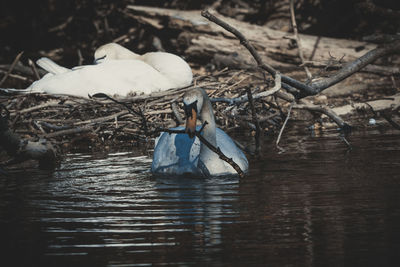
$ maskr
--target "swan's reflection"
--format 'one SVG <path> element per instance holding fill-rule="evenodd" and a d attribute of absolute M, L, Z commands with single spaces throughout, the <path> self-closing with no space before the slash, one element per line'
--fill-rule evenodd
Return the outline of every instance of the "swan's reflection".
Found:
<path fill-rule="evenodd" d="M 40 207 L 41 219 L 49 236 L 47 255 L 52 256 L 74 253 L 90 253 L 94 249 L 122 249 L 126 252 L 147 255 L 146 261 L 153 259 L 148 255 L 165 255 L 189 250 L 193 252 L 197 250 L 220 249 L 217 245 L 221 243 L 221 232 L 223 224 L 232 223 L 238 215 L 235 205 L 239 183 L 239 178 L 225 177 L 204 179 L 185 177 L 164 177 L 154 178 L 149 171 L 151 160 L 146 157 L 134 157 L 128 154 L 110 154 L 106 158 L 90 159 L 83 155 L 73 155 L 64 161 L 60 168 L 42 189 L 46 191 L 47 198 L 41 198 L 35 203 Z"/>

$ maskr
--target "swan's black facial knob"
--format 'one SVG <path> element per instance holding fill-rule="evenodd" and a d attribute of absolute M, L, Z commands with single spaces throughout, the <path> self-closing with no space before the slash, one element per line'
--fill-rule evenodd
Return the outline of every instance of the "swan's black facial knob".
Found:
<path fill-rule="evenodd" d="M 193 102 L 192 103 L 187 105 L 185 103 L 184 105 L 184 109 L 186 117 L 187 118 L 191 117 L 194 115 L 192 113 L 193 109 L 196 113 L 198 112 L 197 109 L 197 100 Z"/>
<path fill-rule="evenodd" d="M 95 59 L 94 60 L 93 64 L 98 64 L 102 62 L 106 57 L 106 55 L 103 56 Z"/>
<path fill-rule="evenodd" d="M 196 127 L 197 113 L 197 100 L 188 105 L 184 104 L 184 108 L 186 117 L 186 123 L 185 132 L 188 133 L 189 137 L 192 138 L 195 136 Z"/>

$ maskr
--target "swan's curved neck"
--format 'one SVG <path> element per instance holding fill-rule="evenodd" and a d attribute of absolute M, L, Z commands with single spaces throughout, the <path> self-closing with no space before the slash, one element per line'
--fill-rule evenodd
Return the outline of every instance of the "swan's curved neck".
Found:
<path fill-rule="evenodd" d="M 214 146 L 216 146 L 216 127 L 215 120 L 211 103 L 208 96 L 207 95 L 204 91 L 202 91 L 203 97 L 203 104 L 202 108 L 200 112 L 200 118 L 203 124 L 206 120 L 208 124 L 204 127 L 203 132 L 203 136 Z M 201 145 L 201 150 L 203 150 L 203 146 L 205 148 L 206 146 Z"/>

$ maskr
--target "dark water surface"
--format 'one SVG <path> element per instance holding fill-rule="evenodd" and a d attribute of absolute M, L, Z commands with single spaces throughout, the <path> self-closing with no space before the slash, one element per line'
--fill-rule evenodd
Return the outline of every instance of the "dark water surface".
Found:
<path fill-rule="evenodd" d="M 138 266 L 159 265 L 244 266 L 400 266 L 400 150 L 400 135 L 392 133 L 381 135 L 359 133 L 349 138 L 354 147 L 350 153 L 337 137 L 304 137 L 301 141 L 294 137 L 281 141 L 287 152 L 278 155 L 273 149 L 273 144 L 266 142 L 263 147 L 263 157 L 250 160 L 251 173 L 244 179 L 228 178 L 199 179 L 153 178 L 149 172 L 151 158 L 133 153 L 117 153 L 100 156 L 81 154 L 69 154 L 55 172 L 45 172 L 34 169 L 11 169 L 11 177 L 0 176 L 0 227 L 3 261 L 12 260 L 4 266 Z"/>

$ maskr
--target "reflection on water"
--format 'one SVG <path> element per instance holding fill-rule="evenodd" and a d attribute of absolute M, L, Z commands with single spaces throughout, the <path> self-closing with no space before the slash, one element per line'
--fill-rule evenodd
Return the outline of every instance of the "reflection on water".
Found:
<path fill-rule="evenodd" d="M 400 248 L 400 136 L 388 134 L 384 136 L 351 136 L 354 149 L 350 153 L 337 137 L 292 139 L 286 140 L 286 154 L 273 153 L 272 144 L 265 143 L 262 157 L 251 160 L 251 172 L 245 179 L 229 178 L 200 179 L 154 178 L 149 172 L 152 159 L 132 153 L 118 153 L 95 157 L 83 154 L 69 154 L 55 172 L 42 172 L 35 169 L 11 169 L 11 177 L 0 177 L 0 221 L 3 251 L 17 265 L 75 265 L 86 266 L 90 265 L 139 266 L 168 264 L 173 265 L 265 265 L 319 266 L 324 265 L 388 265 L 396 262 Z"/>

